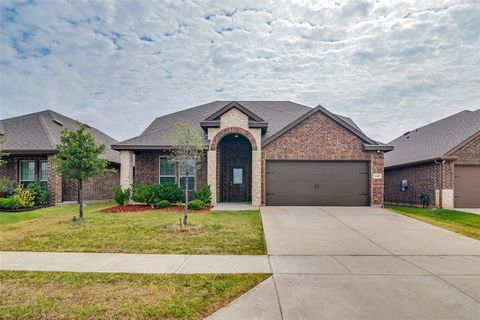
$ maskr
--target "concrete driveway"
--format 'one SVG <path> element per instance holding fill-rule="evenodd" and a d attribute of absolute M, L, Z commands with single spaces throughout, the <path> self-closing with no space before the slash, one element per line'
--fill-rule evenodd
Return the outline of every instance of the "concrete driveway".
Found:
<path fill-rule="evenodd" d="M 380 208 L 356 207 L 265 207 L 261 209 L 265 235 L 273 276 L 223 309 L 212 315 L 210 319 L 413 319 L 480 319 L 480 242 Z"/>

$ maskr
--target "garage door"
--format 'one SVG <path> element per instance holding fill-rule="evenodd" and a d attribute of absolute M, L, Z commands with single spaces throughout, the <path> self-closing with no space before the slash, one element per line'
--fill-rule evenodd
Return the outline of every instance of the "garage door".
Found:
<path fill-rule="evenodd" d="M 462 208 L 480 208 L 480 166 L 455 166 L 454 170 L 455 174 L 454 190 L 455 194 L 455 207 Z"/>
<path fill-rule="evenodd" d="M 271 205 L 326 206 L 362 206 L 369 205 L 369 170 L 368 162 L 312 161 L 267 161 L 266 166 L 266 204 Z"/>

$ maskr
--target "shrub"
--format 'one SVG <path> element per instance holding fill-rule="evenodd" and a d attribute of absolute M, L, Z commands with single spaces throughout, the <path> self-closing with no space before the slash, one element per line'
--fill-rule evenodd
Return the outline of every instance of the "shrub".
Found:
<path fill-rule="evenodd" d="M 35 195 L 33 191 L 28 189 L 21 186 L 18 186 L 18 187 L 14 189 L 13 194 L 11 198 L 13 198 L 16 200 L 12 200 L 18 202 L 19 205 L 20 203 L 20 207 L 33 207 L 35 204 Z"/>
<path fill-rule="evenodd" d="M 182 199 L 182 191 L 180 187 L 174 183 L 167 183 L 165 184 L 161 184 L 139 185 L 135 186 L 132 198 L 135 202 L 145 203 L 149 205 L 154 205 L 162 200 L 166 200 L 170 203 L 174 203 Z"/>
<path fill-rule="evenodd" d="M 113 188 L 114 198 L 115 202 L 119 205 L 126 205 L 129 201 L 132 193 L 132 189 L 130 188 L 122 189 L 121 186 L 116 186 Z"/>
<path fill-rule="evenodd" d="M 141 185 L 137 185 L 133 187 L 132 197 L 131 197 L 133 201 L 141 203 L 149 203 L 152 196 L 152 185 L 143 184 Z"/>
<path fill-rule="evenodd" d="M 32 183 L 28 184 L 27 189 L 32 191 L 34 195 L 34 204 L 37 205 L 43 205 L 47 203 L 48 193 L 43 186 L 39 183 L 34 182 L 36 183 Z"/>
<path fill-rule="evenodd" d="M 12 194 L 14 186 L 15 183 L 7 178 L 5 177 L 4 177 L 0 179 L 0 197 L 6 197 Z"/>
<path fill-rule="evenodd" d="M 161 200 L 167 200 L 171 203 L 174 203 L 182 199 L 183 193 L 182 189 L 176 184 L 174 183 L 169 183 L 160 185 L 161 187 L 161 192 L 160 196 Z"/>
<path fill-rule="evenodd" d="M 171 203 L 167 200 L 163 200 L 156 202 L 154 206 L 157 208 L 164 208 L 169 207 Z"/>
<path fill-rule="evenodd" d="M 212 196 L 210 185 L 206 184 L 202 184 L 197 192 L 193 192 L 193 200 L 200 200 L 204 202 L 206 204 L 211 204 Z"/>
<path fill-rule="evenodd" d="M 18 196 L 12 196 L 8 198 L 0 198 L 0 208 L 9 210 L 14 209 L 18 209 L 22 207 Z"/>
<path fill-rule="evenodd" d="M 202 200 L 197 199 L 188 202 L 188 208 L 192 210 L 199 210 L 203 208 L 205 204 Z"/>

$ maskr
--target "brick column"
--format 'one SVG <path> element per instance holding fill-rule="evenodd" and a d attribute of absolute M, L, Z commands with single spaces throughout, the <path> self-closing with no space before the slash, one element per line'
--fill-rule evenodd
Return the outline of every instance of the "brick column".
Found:
<path fill-rule="evenodd" d="M 48 157 L 47 166 L 47 182 L 48 200 L 49 204 L 54 204 L 62 202 L 62 175 L 55 173 L 55 165 L 51 157 Z"/>
<path fill-rule="evenodd" d="M 371 154 L 370 170 L 371 190 L 371 197 L 370 201 L 372 206 L 379 206 L 383 205 L 384 201 L 384 152 L 376 152 Z"/>
<path fill-rule="evenodd" d="M 133 165 L 134 167 L 133 158 L 133 151 L 127 150 L 120 150 L 120 161 L 121 165 L 120 172 L 120 183 L 121 187 L 125 189 L 126 188 L 131 187 L 129 186 L 133 184 Z"/>
<path fill-rule="evenodd" d="M 261 150 L 253 150 L 252 153 L 252 206 L 261 206 L 262 192 L 262 187 L 261 189 L 262 183 L 262 154 Z"/>
<path fill-rule="evenodd" d="M 212 195 L 212 205 L 216 205 L 217 201 L 217 151 L 210 151 L 210 149 L 207 153 L 207 182 L 210 186 Z"/>

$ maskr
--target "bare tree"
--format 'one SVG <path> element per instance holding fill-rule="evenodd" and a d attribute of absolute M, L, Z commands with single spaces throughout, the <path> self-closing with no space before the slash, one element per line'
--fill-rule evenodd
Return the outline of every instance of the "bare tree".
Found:
<path fill-rule="evenodd" d="M 191 169 L 193 163 L 194 167 L 198 161 L 204 157 L 205 147 L 205 135 L 201 133 L 196 129 L 187 121 L 180 121 L 175 124 L 175 130 L 172 134 L 168 136 L 171 146 L 171 156 L 170 161 L 177 164 L 181 172 L 185 172 L 185 188 L 184 195 L 185 193 L 184 213 L 183 224 L 187 225 L 188 206 L 189 196 L 188 179 L 190 174 L 192 174 Z"/>

